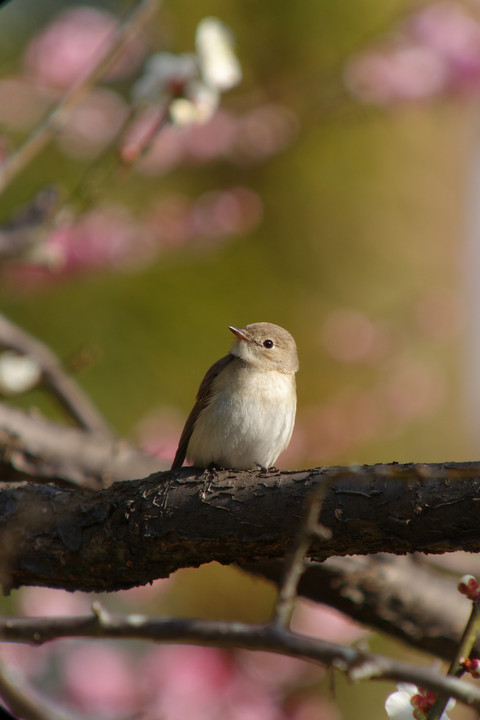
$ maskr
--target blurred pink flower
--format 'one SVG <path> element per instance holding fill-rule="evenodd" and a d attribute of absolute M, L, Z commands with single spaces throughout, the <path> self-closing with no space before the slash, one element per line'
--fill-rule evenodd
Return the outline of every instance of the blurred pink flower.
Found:
<path fill-rule="evenodd" d="M 152 412 L 138 423 L 135 429 L 136 442 L 143 451 L 160 458 L 171 462 L 174 458 L 182 428 L 182 419 L 176 412 L 166 408 L 158 408 Z"/>
<path fill-rule="evenodd" d="M 46 240 L 45 255 L 51 259 L 53 267 L 63 274 L 96 269 L 115 269 L 129 263 L 136 263 L 150 255 L 151 249 L 146 239 L 130 215 L 124 209 L 111 207 L 95 209 L 78 218 L 72 223 L 53 230 Z"/>
<path fill-rule="evenodd" d="M 238 120 L 237 116 L 226 110 L 219 109 L 212 117 L 209 122 L 199 125 L 192 125 L 184 130 L 184 161 L 190 161 L 202 163 L 212 161 L 219 158 L 228 157 L 237 139 L 238 133 Z"/>
<path fill-rule="evenodd" d="M 42 676 L 48 671 L 52 657 L 55 653 L 55 648 L 54 644 L 47 644 L 36 647 L 15 643 L 2 642 L 0 645 L 0 659 L 8 665 L 17 669 L 20 674 L 34 681 Z"/>
<path fill-rule="evenodd" d="M 192 212 L 193 233 L 205 239 L 213 239 L 231 235 L 243 234 L 251 231 L 259 224 L 262 218 L 263 210 L 260 198 L 255 192 L 243 187 L 237 187 L 222 191 L 211 191 L 202 195 L 196 202 Z"/>
<path fill-rule="evenodd" d="M 347 616 L 334 608 L 305 600 L 298 599 L 292 621 L 292 630 L 327 641 L 343 644 L 349 644 L 358 640 L 368 634 L 368 630 L 356 623 Z"/>
<path fill-rule="evenodd" d="M 284 709 L 284 698 L 286 690 L 303 677 L 307 665 L 301 661 L 263 653 L 243 652 L 233 653 L 215 648 L 179 646 L 153 648 L 144 659 L 144 668 L 141 674 L 145 686 L 146 696 L 152 697 L 151 704 L 141 716 L 141 720 L 156 720 L 160 717 L 169 720 L 224 720 L 289 720 L 290 716 Z"/>
<path fill-rule="evenodd" d="M 292 111 L 281 105 L 272 103 L 259 106 L 239 118 L 236 145 L 234 149 L 234 156 L 242 163 L 253 163 L 260 162 L 280 152 L 293 141 L 298 131 L 299 124 L 298 119 Z"/>
<path fill-rule="evenodd" d="M 284 655 L 259 651 L 245 651 L 241 650 L 236 653 L 237 660 L 243 672 L 246 676 L 260 685 L 275 689 L 282 689 L 284 685 L 290 686 L 301 679 L 312 675 L 312 670 L 316 677 L 318 677 L 319 671 L 317 667 L 313 668 L 313 666 L 307 662 L 302 660 Z"/>
<path fill-rule="evenodd" d="M 446 0 L 422 8 L 412 17 L 408 28 L 415 39 L 433 49 L 446 60 L 450 69 L 451 78 L 455 85 L 462 85 L 473 81 L 478 84 L 480 77 L 480 25 L 477 19 L 467 13 L 466 9 L 457 3 Z"/>
<path fill-rule="evenodd" d="M 74 703 L 84 712 L 110 718 L 124 717 L 134 712 L 138 707 L 142 699 L 135 664 L 133 657 L 118 645 L 110 646 L 104 641 L 100 642 L 93 641 L 71 647 L 62 657 L 61 669 L 66 691 Z"/>
<path fill-rule="evenodd" d="M 368 49 L 355 57 L 346 65 L 345 81 L 350 93 L 362 101 L 380 105 L 395 102 L 422 100 L 460 89 L 478 89 L 480 82 L 480 21 L 463 6 L 448 0 L 442 0 L 422 8 L 396 29 L 391 38 L 387 39 L 379 46 Z"/>
<path fill-rule="evenodd" d="M 39 616 L 48 617 L 89 614 L 91 606 L 91 598 L 88 594 L 79 592 L 69 592 L 59 589 L 36 587 L 23 587 L 18 594 L 18 604 L 20 612 L 26 616 L 35 617 Z"/>
<path fill-rule="evenodd" d="M 364 102 L 381 105 L 401 101 L 413 101 L 435 96 L 447 88 L 449 77 L 448 68 L 445 61 L 434 49 L 415 43 L 404 41 L 400 44 L 378 50 L 367 51 L 353 59 L 348 65 L 345 72 L 345 82 L 352 95 Z"/>
<path fill-rule="evenodd" d="M 333 702 L 329 702 L 322 697 L 309 696 L 300 698 L 289 713 L 289 720 L 340 720 L 340 714 Z"/>
<path fill-rule="evenodd" d="M 231 654 L 220 649 L 178 645 L 173 646 L 153 647 L 143 658 L 143 667 L 140 675 L 147 696 L 152 698 L 151 703 L 155 710 L 156 714 L 151 715 L 152 719 L 159 716 L 169 720 L 184 720 L 184 718 L 208 720 L 218 717 L 215 709 L 221 701 L 227 687 L 232 683 L 235 673 L 235 669 Z"/>
<path fill-rule="evenodd" d="M 170 125 L 162 125 L 165 118 L 165 109 L 157 107 L 147 107 L 138 114 L 128 127 L 121 142 L 120 154 L 125 163 L 130 164 L 137 161 L 136 170 L 146 174 L 153 174 L 166 172 L 182 162 L 184 155 L 184 138 L 186 129 Z"/>
<path fill-rule="evenodd" d="M 290 442 L 287 448 L 280 455 L 275 464 L 280 468 L 288 468 L 301 467 L 303 463 L 303 459 L 306 455 L 307 443 L 306 433 L 304 431 L 302 423 L 296 422 Z"/>
<path fill-rule="evenodd" d="M 211 191 L 202 195 L 197 200 L 191 200 L 183 196 L 173 196 L 166 199 L 158 205 L 147 220 L 147 226 L 156 237 L 162 247 L 180 245 L 190 242 L 202 243 L 222 240 L 232 236 L 251 232 L 261 222 L 263 211 L 261 201 L 257 194 L 245 187 L 236 187 L 222 191 Z"/>
<path fill-rule="evenodd" d="M 98 88 L 90 92 L 88 96 L 70 113 L 58 139 L 58 144 L 66 154 L 75 157 L 89 157 L 95 154 L 104 147 L 112 143 L 120 131 L 129 113 L 128 107 L 120 95 L 110 90 Z"/>
<path fill-rule="evenodd" d="M 446 392 L 445 377 L 438 367 L 417 359 L 406 357 L 397 359 L 384 386 L 385 399 L 395 417 L 403 421 L 407 421 L 429 417 L 437 410 L 445 396 Z"/>
<path fill-rule="evenodd" d="M 349 309 L 338 309 L 331 312 L 326 318 L 322 328 L 322 337 L 323 345 L 332 357 L 341 362 L 352 364 L 356 363 L 369 364 L 374 364 L 383 358 L 388 348 L 389 340 L 386 329 L 381 323 L 373 321 L 364 313 Z"/>
<path fill-rule="evenodd" d="M 90 7 L 77 6 L 63 11 L 32 40 L 26 52 L 25 59 L 26 70 L 39 82 L 60 89 L 68 88 L 91 70 L 104 54 L 118 25 L 117 18 L 106 11 Z M 140 35 L 136 34 L 127 40 L 117 60 L 108 75 L 109 79 L 122 77 L 133 72 L 140 64 L 146 52 L 146 46 Z"/>
<path fill-rule="evenodd" d="M 248 165 L 263 161 L 267 158 L 280 152 L 293 141 L 297 130 L 298 121 L 291 111 L 281 105 L 267 104 L 239 116 L 232 112 L 222 108 L 218 109 L 208 122 L 181 127 L 169 125 L 164 126 L 158 134 L 152 135 L 152 129 L 158 125 L 163 112 L 160 108 L 148 108 L 139 113 L 128 129 L 122 142 L 121 153 L 126 162 L 133 162 L 143 151 L 148 150 L 143 157 L 139 158 L 136 169 L 145 174 L 165 173 L 178 165 L 192 163 L 199 164 L 226 159 L 239 165 Z"/>

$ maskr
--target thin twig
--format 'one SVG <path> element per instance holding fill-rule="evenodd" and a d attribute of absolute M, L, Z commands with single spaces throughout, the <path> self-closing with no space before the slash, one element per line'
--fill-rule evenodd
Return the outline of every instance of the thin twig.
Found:
<path fill-rule="evenodd" d="M 463 673 L 462 660 L 469 657 L 480 629 L 480 604 L 477 600 L 472 603 L 472 610 L 464 631 L 457 651 L 448 671 L 447 676 L 458 677 Z M 445 694 L 440 694 L 436 699 L 428 715 L 428 720 L 439 720 L 446 708 L 449 700 L 449 696 Z"/>
<path fill-rule="evenodd" d="M 305 518 L 300 528 L 292 551 L 286 562 L 285 569 L 274 610 L 272 621 L 277 625 L 285 627 L 289 626 L 294 609 L 299 581 L 305 570 L 305 557 L 314 538 L 319 535 L 319 517 L 322 505 L 331 484 L 326 476 L 315 491 L 309 503 Z M 322 533 L 328 533 L 327 529 L 322 529 Z"/>
<path fill-rule="evenodd" d="M 355 681 L 372 680 L 385 680 L 412 683 L 436 692 L 443 692 L 480 711 L 480 690 L 455 678 L 445 676 L 429 668 L 417 667 L 381 656 L 366 653 L 358 649 L 324 641 L 297 633 L 273 623 L 266 624 L 169 618 L 153 618 L 142 615 L 124 615 L 112 614 L 96 603 L 92 615 L 71 617 L 25 618 L 0 618 L 0 639 L 11 642 L 22 642 L 39 645 L 51 640 L 63 637 L 77 637 L 148 640 L 154 642 L 179 642 L 200 645 L 210 645 L 267 651 L 299 658 L 334 667 Z"/>
<path fill-rule="evenodd" d="M 27 333 L 4 316 L 0 314 L 0 349 L 12 349 L 19 353 L 33 358 L 38 364 L 42 372 L 42 380 L 46 386 L 56 397 L 64 408 L 77 423 L 82 428 L 91 432 L 100 433 L 108 437 L 112 436 L 112 432 L 105 420 L 87 396 L 73 379 L 66 374 L 60 361 L 46 345 Z"/>
<path fill-rule="evenodd" d="M 88 94 L 97 81 L 110 69 L 117 59 L 128 37 L 151 19 L 159 6 L 160 0 L 141 0 L 127 16 L 119 28 L 115 30 L 110 39 L 103 42 L 98 50 L 98 59 L 94 67 L 81 79 L 70 90 L 57 104 L 49 114 L 43 123 L 35 130 L 18 150 L 10 156 L 0 169 L 0 194 L 11 182 L 48 144 L 64 127 L 68 118 Z"/>

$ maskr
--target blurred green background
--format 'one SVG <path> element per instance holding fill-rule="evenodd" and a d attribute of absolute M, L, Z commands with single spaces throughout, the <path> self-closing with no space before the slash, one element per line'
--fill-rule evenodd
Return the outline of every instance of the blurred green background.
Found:
<path fill-rule="evenodd" d="M 475 420 L 468 412 L 471 379 L 467 371 L 471 288 L 466 281 L 466 215 L 472 151 L 476 140 L 476 98 L 440 97 L 430 102 L 375 108 L 355 102 L 344 87 L 345 63 L 377 36 L 390 31 L 416 5 L 381 0 L 278 2 L 166 0 L 147 32 L 151 48 L 189 53 L 198 22 L 206 15 L 218 16 L 233 29 L 245 80 L 222 99 L 222 107 L 240 113 L 269 102 L 287 107 L 297 118 L 297 134 L 285 148 L 262 162 L 245 164 L 222 161 L 184 166 L 154 177 L 135 173 L 96 189 L 100 198 L 126 206 L 135 216 L 152 210 L 174 192 L 194 198 L 208 191 L 243 185 L 257 193 L 263 204 L 263 221 L 252 231 L 218 243 L 170 248 L 142 267 L 61 277 L 34 290 L 4 282 L 0 290 L 1 311 L 52 347 L 66 362 L 82 348 L 91 349 L 93 360 L 76 378 L 119 434 L 141 440 L 141 423 L 147 417 L 167 417 L 176 438 L 206 368 L 229 349 L 231 338 L 226 326 L 265 320 L 285 326 L 296 338 L 300 359 L 298 379 L 298 422 L 291 449 L 280 466 L 303 467 L 321 464 L 465 460 L 476 459 Z M 274 597 L 270 587 L 213 566 L 182 574 L 183 588 L 173 595 L 173 606 L 186 614 L 264 619 Z M 60 184 L 68 195 L 85 174 L 91 160 L 66 158 L 54 143 L 17 178 L 0 199 L 0 222 L 48 184 Z M 0 11 L 0 58 L 3 76 L 19 72 L 24 46 L 39 27 L 71 3 L 14 0 Z M 37 406 L 54 418 L 61 415 L 38 391 L 17 400 L 22 407 Z M 112 1 L 90 3 L 121 15 L 131 4 Z M 380 718 L 384 687 L 364 691 L 373 693 Z M 214 585 L 220 588 L 214 600 L 201 598 Z M 15 146 L 26 136 L 19 131 L 8 135 Z M 356 691 L 348 690 L 346 702 L 354 702 Z M 346 707 L 345 717 L 357 716 L 351 707 Z"/>
<path fill-rule="evenodd" d="M 291 145 L 272 159 L 246 168 L 222 162 L 179 168 L 156 179 L 133 174 L 124 181 L 101 189 L 107 197 L 140 213 L 174 191 L 194 197 L 208 190 L 240 184 L 253 189 L 263 201 L 263 221 L 253 232 L 195 253 L 189 246 L 167 253 L 140 270 L 93 274 L 57 281 L 33 294 L 0 289 L 2 311 L 68 358 L 82 345 L 98 349 L 96 361 L 78 379 L 119 433 L 128 435 L 142 417 L 161 405 L 177 408 L 180 419 L 189 409 L 203 372 L 230 347 L 227 325 L 266 320 L 286 326 L 296 338 L 300 353 L 298 434 L 293 464 L 460 459 L 475 456 L 465 439 L 460 390 L 461 326 L 449 317 L 461 306 L 462 213 L 472 111 L 470 104 L 442 99 L 429 104 L 374 110 L 351 101 L 342 85 L 344 63 L 378 32 L 387 30 L 410 7 L 409 3 L 358 2 L 347 4 L 318 3 L 183 2 L 163 3 L 157 25 L 149 28 L 151 45 L 177 51 L 191 51 L 196 24 L 204 15 L 217 15 L 233 28 L 245 76 L 243 84 L 223 98 L 224 107 L 243 108 L 274 101 L 291 109 L 298 118 L 298 135 Z M 83 175 L 87 162 L 66 160 L 53 145 L 17 178 L 0 200 L 3 219 L 45 185 L 60 183 L 68 192 Z M 20 66 L 22 45 L 40 24 L 70 3 L 16 0 L 3 8 L 0 35 L 1 60 L 5 73 L 15 72 Z M 127 3 L 94 3 L 120 13 Z M 404 408 L 397 395 L 419 403 L 422 407 Z"/>

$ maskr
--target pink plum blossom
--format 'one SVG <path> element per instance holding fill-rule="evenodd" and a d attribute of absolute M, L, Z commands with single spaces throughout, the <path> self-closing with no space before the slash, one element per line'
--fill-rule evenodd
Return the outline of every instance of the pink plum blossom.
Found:
<path fill-rule="evenodd" d="M 42 84 L 61 89 L 67 89 L 77 82 L 96 65 L 105 53 L 118 26 L 118 20 L 106 11 L 90 7 L 77 7 L 66 9 L 41 31 L 30 43 L 25 56 L 25 64 L 27 72 Z M 127 39 L 116 62 L 107 77 L 114 78 L 122 77 L 134 71 L 140 63 L 146 51 L 145 43 L 138 34 Z"/>
<path fill-rule="evenodd" d="M 368 631 L 363 627 L 352 620 L 347 616 L 334 608 L 300 599 L 296 604 L 295 612 L 292 621 L 292 629 L 298 632 L 327 641 L 345 644 L 349 644 L 365 637 Z"/>
<path fill-rule="evenodd" d="M 118 93 L 105 89 L 99 88 L 92 91 L 69 115 L 58 139 L 58 143 L 65 154 L 74 157 L 90 157 L 106 146 L 111 145 L 127 119 L 129 110 L 127 105 Z"/>
<path fill-rule="evenodd" d="M 182 428 L 182 418 L 176 413 L 166 408 L 158 408 L 152 412 L 137 424 L 135 432 L 137 437 L 137 442 L 140 448 L 145 452 L 167 461 L 171 463 L 174 458 Z"/>
<path fill-rule="evenodd" d="M 18 598 L 18 606 L 22 614 L 32 617 L 55 617 L 86 614 L 90 613 L 91 602 L 91 598 L 88 594 L 79 592 L 69 592 L 59 589 L 36 587 L 24 587 L 19 591 Z"/>
<path fill-rule="evenodd" d="M 352 95 L 364 102 L 381 105 L 405 101 L 416 101 L 432 98 L 452 91 L 478 89 L 480 81 L 480 20 L 463 6 L 448 0 L 442 0 L 422 8 L 396 29 L 391 37 L 357 55 L 346 65 L 345 82 Z"/>
<path fill-rule="evenodd" d="M 133 713 L 139 705 L 141 698 L 134 660 L 132 656 L 117 645 L 109 645 L 103 641 L 82 643 L 69 648 L 69 652 L 63 655 L 61 668 L 66 692 L 74 703 L 84 712 L 110 718 L 119 718 Z"/>
<path fill-rule="evenodd" d="M 443 57 L 448 65 L 453 84 L 460 86 L 473 82 L 477 85 L 480 78 L 480 22 L 467 12 L 465 8 L 457 3 L 446 0 L 429 5 L 423 8 L 411 18 L 408 28 L 414 38 L 426 46 L 437 52 L 439 56 Z"/>
<path fill-rule="evenodd" d="M 141 257 L 145 249 L 142 245 L 142 238 L 135 223 L 124 209 L 113 208 L 98 208 L 87 213 L 72 223 L 53 230 L 47 240 L 45 252 L 51 259 L 52 263 L 64 273 L 73 273 L 85 269 L 117 268 L 125 264 L 136 256 Z"/>
<path fill-rule="evenodd" d="M 367 51 L 350 62 L 346 69 L 345 80 L 349 91 L 364 102 L 381 105 L 401 101 L 413 101 L 435 96 L 447 88 L 449 79 L 448 69 L 444 59 L 434 50 L 424 45 L 402 42 L 403 43 L 377 50 Z"/>
<path fill-rule="evenodd" d="M 267 104 L 240 115 L 220 107 L 208 122 L 183 127 L 166 125 L 162 127 L 160 132 L 153 133 L 154 129 L 159 127 L 164 116 L 160 108 L 150 107 L 140 112 L 127 130 L 121 144 L 121 154 L 126 162 L 132 162 L 139 158 L 135 169 L 144 174 L 152 175 L 165 173 L 179 165 L 184 164 L 212 162 L 218 160 L 227 160 L 241 166 L 259 163 L 281 151 L 293 141 L 298 127 L 298 120 L 292 112 L 281 105 Z"/>

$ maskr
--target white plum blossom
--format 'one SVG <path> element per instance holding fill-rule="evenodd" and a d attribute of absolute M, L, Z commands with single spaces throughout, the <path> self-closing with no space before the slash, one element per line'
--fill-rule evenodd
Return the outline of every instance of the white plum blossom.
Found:
<path fill-rule="evenodd" d="M 188 83 L 198 72 L 197 60 L 194 54 L 175 54 L 166 52 L 152 54 L 146 63 L 144 73 L 134 85 L 132 89 L 132 97 L 135 102 L 148 101 L 159 101 L 169 94 L 174 86 L 182 87 Z"/>
<path fill-rule="evenodd" d="M 396 692 L 389 695 L 386 700 L 385 707 L 390 720 L 426 720 L 429 711 L 435 700 L 435 695 L 412 684 L 406 684 L 400 683 Z M 447 705 L 446 711 L 442 714 L 440 720 L 451 720 L 446 712 L 454 708 L 455 701 L 451 698 Z"/>
<path fill-rule="evenodd" d="M 26 392 L 34 387 L 39 383 L 42 373 L 41 369 L 37 362 L 30 356 L 18 354 L 17 352 L 7 350 L 0 355 L 0 394 L 7 396 L 20 394 Z"/>
<path fill-rule="evenodd" d="M 219 106 L 221 93 L 230 89 L 241 81 L 242 75 L 240 64 L 233 51 L 232 34 L 228 27 L 216 18 L 208 17 L 199 22 L 196 33 L 196 54 L 174 54 L 166 52 L 156 53 L 146 62 L 144 74 L 132 87 L 132 98 L 135 103 L 147 103 L 167 106 L 171 123 L 181 126 L 204 123 L 210 120 Z"/>
<path fill-rule="evenodd" d="M 201 124 L 209 121 L 219 106 L 220 96 L 217 91 L 200 81 L 192 80 L 189 84 L 188 88 L 189 92 L 189 97 L 174 99 L 170 104 L 170 116 L 173 124 L 181 126 L 190 125 L 194 123 Z"/>
<path fill-rule="evenodd" d="M 196 47 L 200 63 L 202 76 L 207 84 L 221 91 L 229 90 L 240 82 L 242 78 L 242 72 L 239 62 L 232 49 L 233 45 L 233 35 L 229 28 L 215 17 L 206 17 L 199 23 L 196 33 Z"/>

